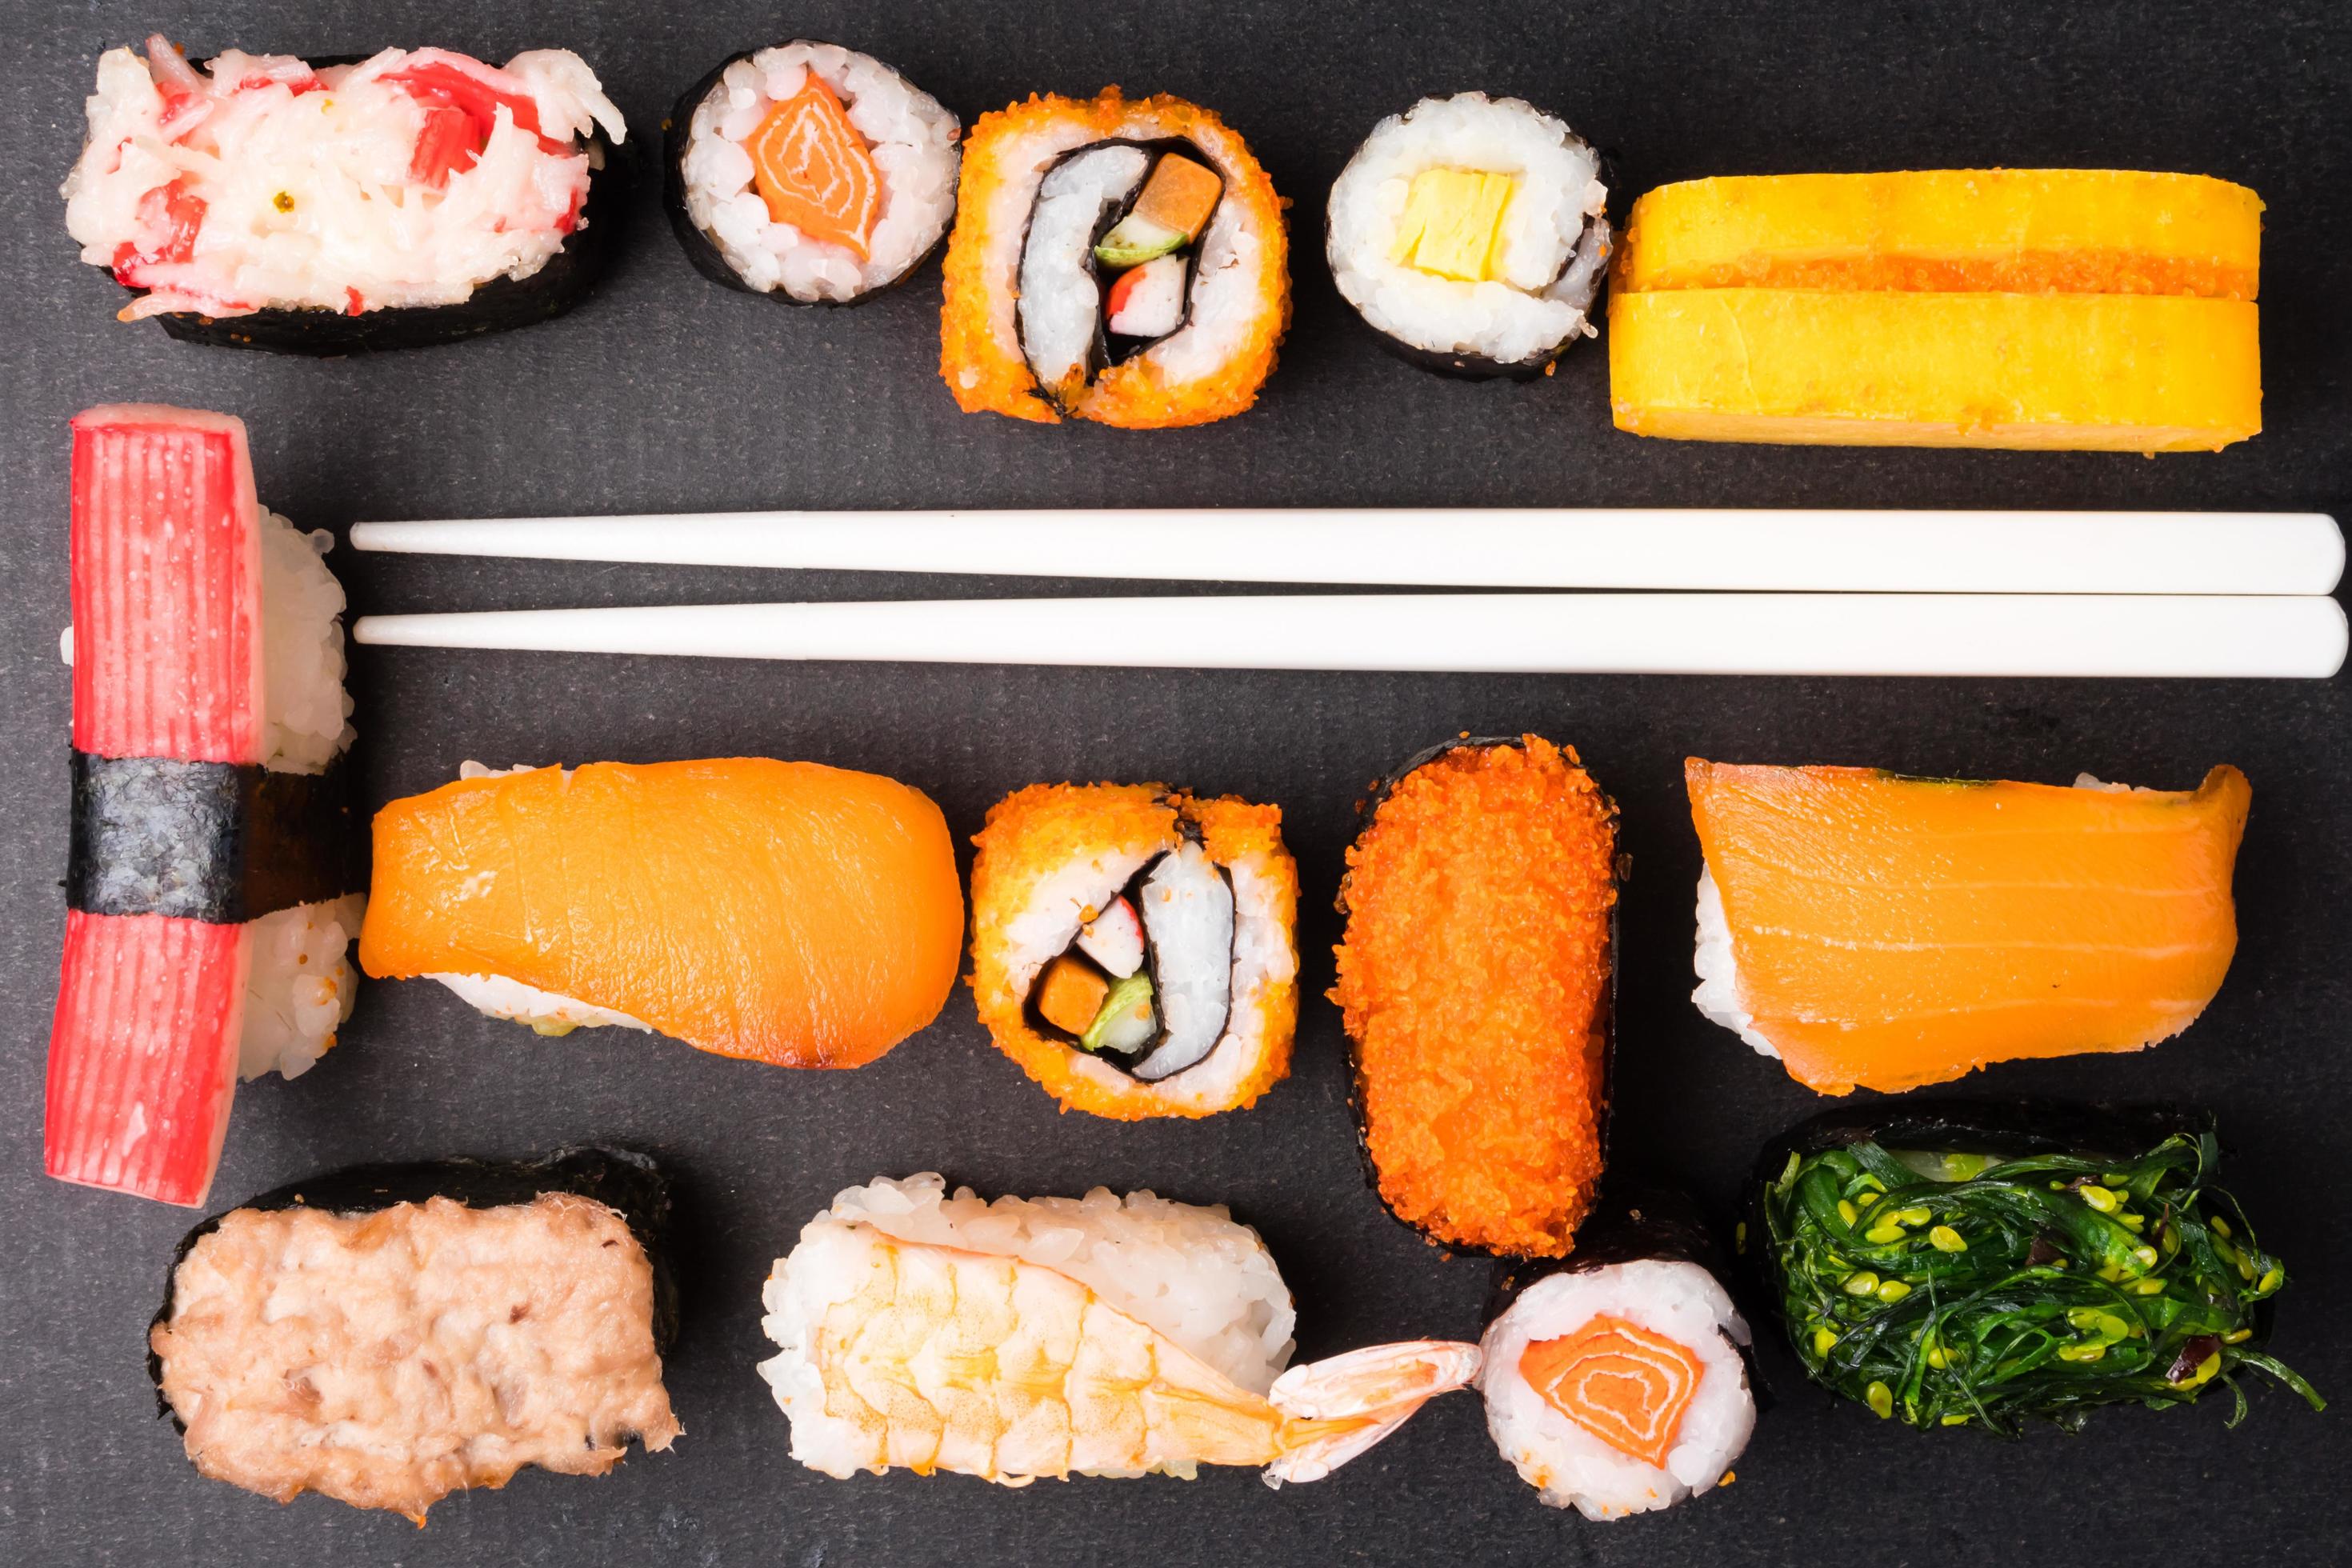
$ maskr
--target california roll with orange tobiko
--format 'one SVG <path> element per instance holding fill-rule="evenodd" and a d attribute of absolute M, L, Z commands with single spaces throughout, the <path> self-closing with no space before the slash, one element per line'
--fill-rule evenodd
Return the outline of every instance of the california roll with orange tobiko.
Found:
<path fill-rule="evenodd" d="M 1243 139 L 1209 110 L 1165 95 L 1130 100 L 1112 87 L 1090 101 L 1045 95 L 980 118 L 966 145 L 954 231 L 945 264 L 941 374 L 961 407 L 1050 424 L 1068 416 L 1133 429 L 1207 424 L 1249 408 L 1271 369 L 1290 310 L 1284 203 Z"/>
<path fill-rule="evenodd" d="M 1354 1047 L 1360 1118 L 1380 1195 L 1394 1215 L 1440 1244 L 1518 1257 L 1564 1257 L 1592 1203 L 1604 1161 L 1605 1076 L 1611 1035 L 1616 871 L 1615 809 L 1570 750 L 1531 734 L 1517 740 L 1460 741 L 1417 758 L 1381 793 L 1348 858 L 1339 900 L 1347 920 L 1333 992 Z"/>
<path fill-rule="evenodd" d="M 585 61 L 565 49 L 526 50 L 499 68 L 453 50 L 428 47 L 330 61 L 226 51 L 195 66 L 159 34 L 138 54 L 118 47 L 100 57 L 84 150 L 64 186 L 68 228 L 87 260 L 137 293 L 121 320 L 156 319 L 174 338 L 319 355 L 443 342 L 541 321 L 570 309 L 593 283 L 615 230 L 622 118 Z"/>
<path fill-rule="evenodd" d="M 1286 1075 L 1297 1016 L 1296 867 L 1280 837 L 1280 808 L 1229 798 L 1202 799 L 1156 784 L 1032 785 L 997 804 L 978 837 L 972 877 L 974 988 L 980 1016 L 1001 1048 L 1067 1108 L 1121 1120 L 1203 1116 L 1249 1106 Z"/>

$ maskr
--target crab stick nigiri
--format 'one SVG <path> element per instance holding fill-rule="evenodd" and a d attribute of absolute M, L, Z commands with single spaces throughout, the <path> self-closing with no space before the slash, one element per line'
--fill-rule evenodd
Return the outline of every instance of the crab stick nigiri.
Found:
<path fill-rule="evenodd" d="M 581 1025 L 620 1025 L 661 1032 L 718 1054 L 799 1067 L 860 1067 L 933 1019 L 952 985 L 960 956 L 963 905 L 950 837 L 940 809 L 922 793 L 884 777 L 804 763 L 729 759 L 472 773 L 427 795 L 391 802 L 374 819 L 374 900 L 362 934 L 361 963 L 375 976 L 437 978 L 484 1011 L 557 1034 Z"/>
<path fill-rule="evenodd" d="M 1817 1092 L 1895 1091 L 1952 1079 L 1996 1060 L 2140 1048 L 2182 1032 L 2216 994 L 2236 947 L 2231 877 L 2252 795 L 2237 768 L 2215 767 L 2195 791 L 2167 792 L 2080 782 L 2076 786 L 1910 778 L 1865 768 L 1738 766 L 1689 759 L 1685 777 L 1706 861 L 1698 890 L 1696 1003 Z"/>

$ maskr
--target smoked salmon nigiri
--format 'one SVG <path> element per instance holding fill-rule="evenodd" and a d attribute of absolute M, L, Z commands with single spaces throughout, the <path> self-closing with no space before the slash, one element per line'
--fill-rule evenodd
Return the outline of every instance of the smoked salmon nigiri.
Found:
<path fill-rule="evenodd" d="M 361 942 L 362 965 L 373 976 L 436 978 L 484 1011 L 559 1035 L 581 1025 L 621 1025 L 661 1032 L 715 1053 L 794 1067 L 858 1067 L 934 1018 L 955 981 L 964 908 L 950 837 L 940 809 L 922 793 L 885 777 L 803 763 L 730 758 L 642 765 L 606 763 L 493 773 L 478 769 L 432 793 L 391 802 L 374 819 L 373 896 Z"/>
<path fill-rule="evenodd" d="M 1910 778 L 1864 768 L 1736 766 L 1689 759 L 1685 777 L 1706 864 L 1698 890 L 1696 1003 L 1817 1092 L 1895 1091 L 1952 1079 L 1995 1060 L 2141 1048 L 2185 1030 L 2216 994 L 2236 947 L 2231 876 L 2252 796 L 2242 772 L 2217 766 L 2195 791 L 2168 793 L 2079 781 L 2076 786 Z"/>

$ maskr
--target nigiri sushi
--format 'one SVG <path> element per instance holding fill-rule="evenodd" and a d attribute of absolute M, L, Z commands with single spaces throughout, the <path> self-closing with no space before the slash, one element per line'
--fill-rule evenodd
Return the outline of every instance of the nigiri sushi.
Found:
<path fill-rule="evenodd" d="M 2181 1033 L 2214 997 L 2237 942 L 2231 878 L 2251 802 L 2250 784 L 2235 767 L 2217 767 L 2190 793 L 2127 788 L 2084 778 L 2074 786 L 1910 778 L 1865 768 L 1743 766 L 1688 760 L 1685 781 L 1706 860 L 1698 889 L 1695 1003 L 1818 1093 L 1843 1094 L 1859 1087 L 1891 1092 L 1956 1079 L 1993 1061 L 2142 1047 Z"/>
<path fill-rule="evenodd" d="M 360 943 L 362 968 L 376 976 L 436 978 L 483 1011 L 558 1035 L 581 1025 L 614 1025 L 662 1033 L 718 1054 L 793 1067 L 861 1067 L 933 1019 L 952 986 L 961 952 L 963 902 L 949 833 L 940 809 L 922 793 L 886 777 L 810 763 L 740 758 L 659 763 L 478 770 L 428 794 L 391 802 L 375 816 L 373 896 Z"/>
<path fill-rule="evenodd" d="M 998 1045 L 1065 1106 L 1118 1119 L 1204 1115 L 1250 1105 L 1286 1075 L 1297 1015 L 1296 866 L 1280 838 L 1280 808 L 1231 798 L 1202 799 L 1154 784 L 1032 785 L 997 804 L 975 841 L 973 985 L 982 1020 Z"/>
<path fill-rule="evenodd" d="M 1353 1046 L 1363 1140 L 1385 1205 L 1438 1243 L 1522 1257 L 1564 1257 L 1601 1176 L 1616 885 L 1615 808 L 1570 751 L 1532 734 L 1517 740 L 1456 742 L 1413 760 L 1381 797 L 1348 858 L 1339 900 L 1347 919 L 1333 991 Z"/>
<path fill-rule="evenodd" d="M 1378 1346 L 1284 1372 L 1296 1316 L 1289 1294 L 1258 1236 L 1224 1211 L 1097 1188 L 1082 1199 L 982 1199 L 926 1173 L 847 1189 L 811 1222 L 766 1281 L 763 1328 L 781 1352 L 759 1368 L 791 1422 L 793 1458 L 835 1478 L 897 1468 L 961 1473 L 1015 1487 L 1042 1477 L 1193 1475 L 1202 1464 L 1263 1467 L 1269 1484 L 1316 1479 L 1379 1442 L 1433 1396 L 1466 1384 L 1478 1371 L 1476 1346 L 1437 1341 Z"/>
<path fill-rule="evenodd" d="M 366 876 L 344 754 L 353 737 L 342 680 L 341 589 L 320 558 L 328 536 L 304 534 L 258 505 L 244 424 L 232 416 L 152 405 L 91 408 L 73 420 L 71 554 L 72 814 L 64 946 L 47 1064 L 45 1165 L 50 1176 L 193 1206 L 204 1203 L 219 1157 L 237 1077 L 304 1073 L 332 1043 L 357 994 L 345 950 L 358 930 Z"/>
<path fill-rule="evenodd" d="M 670 1202 L 667 1182 L 642 1155 L 583 1148 L 519 1164 L 460 1160 L 335 1172 L 272 1192 L 205 1222 L 183 1240 L 150 1335 L 150 1369 L 163 1410 L 182 1428 L 187 1456 L 203 1474 L 285 1503 L 306 1490 L 423 1521 L 434 1503 L 460 1488 L 499 1488 L 528 1465 L 572 1475 L 603 1475 L 621 1461 L 632 1438 L 658 1452 L 682 1433 L 662 1380 L 662 1358 L 676 1324 L 675 1293 L 663 1254 Z"/>

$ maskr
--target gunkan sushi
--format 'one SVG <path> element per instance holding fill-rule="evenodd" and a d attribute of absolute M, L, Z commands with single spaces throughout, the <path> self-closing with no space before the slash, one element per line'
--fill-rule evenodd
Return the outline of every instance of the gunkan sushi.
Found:
<path fill-rule="evenodd" d="M 740 758 L 645 764 L 605 763 L 492 772 L 469 763 L 457 782 L 389 804 L 375 816 L 373 896 L 361 939 L 362 967 L 377 977 L 436 979 L 482 1011 L 557 1035 L 584 1025 L 655 1030 L 718 1054 L 796 1067 L 861 1067 L 933 1019 L 951 989 L 961 954 L 963 906 L 950 834 L 938 807 L 922 793 L 886 777 L 810 763 Z"/>
<path fill-rule="evenodd" d="M 1865 768 L 1743 766 L 1687 760 L 1686 781 L 1705 859 L 1697 897 L 1695 1004 L 1816 1092 L 1843 1095 L 1858 1086 L 1890 1092 L 1952 1079 L 1997 1060 L 2139 1049 L 2184 1031 L 2213 999 L 2237 943 L 2231 879 L 2251 803 L 2250 784 L 2236 768 L 2216 767 L 2192 793 L 2131 788 L 2084 778 L 2074 786 L 1910 778 Z"/>
<path fill-rule="evenodd" d="M 47 1064 L 45 1165 L 50 1176 L 188 1205 L 204 1203 L 219 1157 L 237 1078 L 304 1073 L 333 1043 L 358 990 L 345 951 L 359 929 L 367 872 L 345 754 L 353 738 L 343 685 L 342 591 L 320 559 L 329 536 L 304 533 L 258 504 L 243 422 L 227 416 L 152 405 L 93 407 L 73 420 L 70 562 L 72 623 L 63 641 L 72 669 L 72 809 L 65 939 Z"/>
<path fill-rule="evenodd" d="M 729 287 L 793 303 L 859 301 L 901 282 L 940 243 L 954 208 L 961 126 L 955 116 L 887 65 L 833 44 L 797 40 L 731 57 L 687 91 L 672 112 L 667 145 L 667 201 L 675 232 L 698 271 Z"/>
<path fill-rule="evenodd" d="M 352 1169 L 298 1183 L 207 1220 L 181 1242 L 150 1337 L 150 1367 L 162 1409 L 183 1430 L 186 1454 L 203 1474 L 285 1503 L 306 1490 L 424 1521 L 431 1505 L 461 1488 L 499 1488 L 527 1465 L 579 1476 L 608 1473 L 634 1439 L 656 1452 L 682 1434 L 662 1381 L 662 1358 L 676 1330 L 676 1298 L 664 1251 L 671 1204 L 666 1181 L 642 1155 L 574 1149 L 527 1164 L 462 1161 Z"/>
<path fill-rule="evenodd" d="M 1156 784 L 1031 785 L 990 810 L 973 866 L 973 985 L 981 1017 L 999 1047 L 1067 1108 L 1120 1119 L 1206 1115 L 1250 1105 L 1286 1075 L 1297 1016 L 1296 867 L 1280 837 L 1280 808 L 1231 798 L 1202 799 Z"/>
<path fill-rule="evenodd" d="M 1564 1257 L 1594 1197 L 1602 1169 L 1617 871 L 1615 809 L 1571 751 L 1532 734 L 1515 741 L 1461 741 L 1415 759 L 1379 796 L 1348 858 L 1339 897 L 1346 922 L 1333 992 L 1352 1044 L 1361 1134 L 1381 1198 L 1397 1216 L 1441 1244 L 1523 1257 Z"/>
<path fill-rule="evenodd" d="M 1820 1115 L 1767 1145 L 1754 1176 L 1755 1219 L 1748 1230 L 1792 1346 L 1813 1379 L 1877 1415 L 1927 1431 L 1965 1426 L 2011 1437 L 2036 1418 L 2077 1430 L 2096 1406 L 2130 1402 L 2156 1408 L 2192 1403 L 2220 1382 L 2243 1414 L 2246 1397 L 2232 1373 L 2253 1367 L 2324 1409 L 2312 1386 L 2262 1348 L 2271 1327 L 2271 1302 L 2288 1282 L 2284 1264 L 2262 1249 L 2242 1209 L 2214 1184 L 2221 1152 L 2210 1115 L 1958 1101 L 1866 1107 Z"/>
<path fill-rule="evenodd" d="M 961 407 L 1052 424 L 1067 416 L 1134 428 L 1200 425 L 1246 410 L 1269 373 L 1291 309 L 1282 202 L 1244 140 L 1210 111 L 1168 95 L 1129 100 L 1114 87 L 1092 100 L 1042 95 L 980 118 L 968 141 L 945 272 L 940 374 Z"/>
<path fill-rule="evenodd" d="M 1693 1207 L 1676 1194 L 1646 1193 L 1610 1203 L 1584 1226 L 1573 1258 L 1512 1283 L 1508 1303 L 1492 1321 L 1483 1339 L 1480 1380 L 1490 1433 L 1503 1455 L 1551 1507 L 1575 1507 L 1589 1519 L 1612 1519 L 1670 1507 L 1723 1482 L 1751 1434 L 1756 1414 L 1745 1361 L 1750 1331 L 1716 1274 L 1712 1238 Z"/>
<path fill-rule="evenodd" d="M 159 35 L 147 40 L 145 59 L 123 47 L 100 56 L 84 149 L 64 186 L 68 227 L 89 264 L 106 268 L 137 297 L 119 313 L 125 321 L 153 318 L 176 339 L 323 355 L 443 342 L 544 320 L 572 308 L 602 271 L 620 216 L 613 186 L 626 127 L 588 65 L 568 50 L 527 50 L 500 68 L 445 48 L 386 49 L 362 59 L 328 62 L 227 50 L 198 68 Z"/>
<path fill-rule="evenodd" d="M 1595 333 L 1590 318 L 1612 251 L 1600 158 L 1567 124 L 1519 100 L 1471 92 L 1427 100 L 1379 123 L 1331 187 L 1326 251 L 1339 290 L 1390 346 L 1424 366 L 1462 374 L 1529 376 L 1545 373 L 1570 343 Z"/>
<path fill-rule="evenodd" d="M 835 1478 L 898 1468 L 965 1474 L 1016 1488 L 1041 1477 L 1173 1475 L 1191 1479 L 1204 1464 L 1262 1467 L 1270 1484 L 1318 1479 L 1388 1436 L 1431 1397 L 1466 1385 L 1478 1371 L 1476 1346 L 1430 1341 L 1376 1346 L 1285 1372 L 1296 1315 L 1290 1294 L 1258 1235 L 1224 1210 L 1097 1188 L 1082 1199 L 1002 1197 L 992 1203 L 929 1173 L 845 1189 L 807 1226 L 764 1285 L 762 1328 L 781 1351 L 759 1368 L 791 1422 L 793 1458 Z"/>

